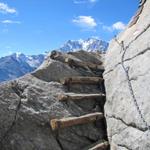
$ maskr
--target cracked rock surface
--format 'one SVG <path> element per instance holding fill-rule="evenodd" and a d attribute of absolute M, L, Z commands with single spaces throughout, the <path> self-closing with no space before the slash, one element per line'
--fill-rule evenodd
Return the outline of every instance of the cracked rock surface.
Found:
<path fill-rule="evenodd" d="M 48 56 L 44 63 L 41 66 L 41 67 L 34 72 L 16 80 L 0 84 L 0 150 L 81 150 L 94 143 L 99 140 L 106 139 L 106 133 L 104 125 L 100 122 L 93 123 L 82 125 L 75 126 L 60 130 L 55 132 L 51 130 L 50 123 L 49 124 L 50 119 L 66 117 L 73 116 L 80 116 L 89 113 L 94 112 L 96 107 L 102 110 L 103 104 L 99 103 L 95 100 L 83 101 L 80 104 L 76 102 L 59 102 L 58 95 L 67 92 L 67 88 L 61 85 L 58 81 L 64 77 L 68 77 L 81 75 L 86 74 L 86 70 L 82 69 L 78 69 L 72 68 L 62 62 L 53 60 Z M 96 93 L 100 92 L 100 91 L 97 85 L 96 85 L 91 88 L 87 86 L 80 87 L 78 86 L 72 87 L 72 92 L 79 93 Z M 86 52 L 81 51 L 76 53 L 73 53 L 72 57 L 75 57 L 81 61 L 83 60 L 78 57 L 81 53 L 86 58 L 94 61 L 97 60 L 101 61 L 101 57 L 93 54 L 90 54 Z M 93 74 L 89 69 L 87 74 L 93 76 Z"/>
<path fill-rule="evenodd" d="M 105 69 L 104 75 L 106 91 L 106 96 L 107 98 L 105 106 L 105 112 L 107 123 L 107 129 L 109 140 L 111 146 L 111 150 L 150 150 L 150 131 L 148 131 L 147 127 L 140 117 L 134 102 L 132 98 L 128 84 L 127 78 L 121 64 L 121 57 L 123 53 L 119 44 L 113 39 L 109 47 L 108 53 L 106 54 Z M 146 0 L 143 4 L 143 9 L 141 13 L 137 22 L 133 26 L 129 27 L 122 33 L 117 37 L 117 41 L 121 43 L 123 40 L 125 49 L 126 49 L 124 65 L 129 69 L 128 73 L 137 102 L 140 110 L 145 120 L 150 127 L 150 64 L 150 15 L 149 11 L 150 5 L 150 1 Z"/>

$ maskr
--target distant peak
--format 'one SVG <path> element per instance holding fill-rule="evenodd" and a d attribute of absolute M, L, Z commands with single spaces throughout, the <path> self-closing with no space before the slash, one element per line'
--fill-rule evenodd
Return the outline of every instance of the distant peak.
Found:
<path fill-rule="evenodd" d="M 93 51 L 106 51 L 108 46 L 108 43 L 107 42 L 102 40 L 98 37 L 90 37 L 92 38 L 88 38 L 84 40 L 83 39 L 75 40 L 69 40 L 59 49 L 63 52 L 78 51 L 78 50 Z"/>
<path fill-rule="evenodd" d="M 15 56 L 17 58 L 21 57 L 19 56 L 24 56 L 24 54 L 20 52 L 17 52 L 13 53 L 9 56 Z"/>

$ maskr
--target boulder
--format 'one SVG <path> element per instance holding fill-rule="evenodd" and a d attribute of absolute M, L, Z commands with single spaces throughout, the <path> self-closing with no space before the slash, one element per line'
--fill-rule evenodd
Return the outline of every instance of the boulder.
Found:
<path fill-rule="evenodd" d="M 138 17 L 137 15 L 131 20 L 137 19 L 134 23 L 128 25 L 124 32 L 120 33 L 116 38 L 111 41 L 108 51 L 106 55 L 105 65 L 104 80 L 105 78 L 106 96 L 107 98 L 105 106 L 105 113 L 107 124 L 107 129 L 109 140 L 111 146 L 111 150 L 150 150 L 150 130 L 148 129 L 150 125 L 150 100 L 149 102 L 150 96 L 150 68 L 148 64 L 150 63 L 150 26 L 150 15 L 149 11 L 150 5 L 150 1 L 146 0 L 142 0 L 139 9 L 141 9 L 140 14 L 138 11 Z M 124 64 L 125 68 L 122 68 Z M 135 99 L 133 96 L 134 93 Z"/>
<path fill-rule="evenodd" d="M 101 104 L 95 100 L 88 101 L 84 99 L 81 103 L 73 102 L 75 101 L 63 102 L 59 101 L 58 95 L 67 93 L 67 88 L 60 83 L 59 80 L 65 77 L 69 77 L 83 75 L 83 72 L 86 76 L 86 70 L 82 70 L 70 67 L 62 62 L 55 60 L 53 60 L 48 56 L 45 62 L 34 72 L 26 75 L 14 81 L 6 82 L 0 85 L 0 150 L 71 150 L 80 150 L 90 145 L 99 140 L 106 139 L 106 134 L 104 125 L 100 122 L 86 124 L 82 125 L 78 125 L 55 131 L 52 130 L 49 123 L 51 119 L 57 119 L 65 117 L 76 117 L 87 114 L 91 112 L 95 112 L 95 107 L 101 109 L 102 104 Z M 96 84 L 91 87 L 86 86 L 80 87 L 78 86 L 73 87 L 71 92 L 80 93 L 96 93 L 100 91 Z M 93 73 L 89 71 L 88 75 L 93 75 Z"/>

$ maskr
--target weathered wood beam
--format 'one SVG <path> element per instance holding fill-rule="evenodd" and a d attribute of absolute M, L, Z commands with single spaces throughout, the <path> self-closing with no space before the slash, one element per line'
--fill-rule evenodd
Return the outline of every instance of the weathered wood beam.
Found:
<path fill-rule="evenodd" d="M 100 143 L 96 145 L 91 148 L 87 149 L 90 150 L 107 150 L 109 146 L 109 143 L 106 141 L 102 143 Z"/>
<path fill-rule="evenodd" d="M 103 113 L 95 112 L 97 113 L 93 113 L 85 115 L 78 117 L 73 117 L 58 119 L 52 119 L 50 122 L 50 123 L 52 130 L 55 130 L 68 127 L 72 126 L 77 125 L 85 124 L 93 122 L 97 120 L 99 120 L 103 118 L 104 118 L 104 117 Z"/>
<path fill-rule="evenodd" d="M 74 77 L 66 78 L 62 80 L 60 80 L 61 83 L 65 85 L 74 84 L 100 84 L 103 80 L 103 78 L 99 77 L 86 77 L 80 76 L 82 77 L 78 76 L 76 77 Z"/>
<path fill-rule="evenodd" d="M 51 52 L 50 58 L 54 59 L 60 55 L 62 54 L 58 51 L 54 50 Z"/>
<path fill-rule="evenodd" d="M 69 101 L 84 100 L 91 100 L 98 99 L 106 96 L 104 95 L 106 94 L 101 93 L 95 94 L 79 94 L 71 93 L 67 93 L 65 94 L 59 95 L 58 97 L 59 101 Z"/>
<path fill-rule="evenodd" d="M 83 62 L 75 60 L 70 58 L 66 58 L 65 61 L 65 62 L 71 66 L 72 68 L 73 66 L 76 67 L 86 68 L 87 67 L 94 70 L 102 70 L 103 72 L 104 68 L 102 65 L 102 62 L 101 62 L 98 64 L 96 64 L 88 62 Z"/>
<path fill-rule="evenodd" d="M 65 63 L 65 59 L 67 58 L 67 55 L 60 53 L 62 52 L 56 51 L 52 51 L 50 57 L 51 59 L 59 61 L 63 63 Z"/>

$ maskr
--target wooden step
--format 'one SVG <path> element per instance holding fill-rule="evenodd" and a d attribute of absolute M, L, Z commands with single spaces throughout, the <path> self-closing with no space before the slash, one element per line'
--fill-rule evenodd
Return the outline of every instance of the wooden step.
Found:
<path fill-rule="evenodd" d="M 63 85 L 74 84 L 100 84 L 103 80 L 103 78 L 99 77 L 86 77 L 80 76 L 82 77 L 78 76 L 76 77 L 74 77 L 66 78 L 60 81 Z"/>
<path fill-rule="evenodd" d="M 59 55 L 59 52 L 55 50 L 54 49 L 51 53 L 50 58 L 53 59 L 58 55 Z"/>
<path fill-rule="evenodd" d="M 60 101 L 68 101 L 69 99 L 69 101 L 84 100 L 90 100 L 99 99 L 106 96 L 104 95 L 106 94 L 101 93 L 95 94 L 82 94 L 68 93 L 64 93 L 66 94 L 59 95 L 58 98 Z"/>
<path fill-rule="evenodd" d="M 93 113 L 85 115 L 78 117 L 71 117 L 59 119 L 52 119 L 50 122 L 50 123 L 52 130 L 56 130 L 58 129 L 72 126 L 77 125 L 85 124 L 93 122 L 100 119 L 104 118 L 104 117 L 103 113 L 97 112 L 95 113 Z"/>
<path fill-rule="evenodd" d="M 107 150 L 109 148 L 109 144 L 106 140 L 105 142 L 101 142 L 90 148 L 87 150 Z"/>
<path fill-rule="evenodd" d="M 89 62 L 84 62 L 78 61 L 74 59 L 68 58 L 67 59 L 66 57 L 65 62 L 72 67 L 74 66 L 75 67 L 79 67 L 87 69 L 85 68 L 87 67 L 94 70 L 100 70 L 104 71 L 104 67 L 102 66 L 102 62 L 98 63 L 100 64 L 96 64 Z"/>

